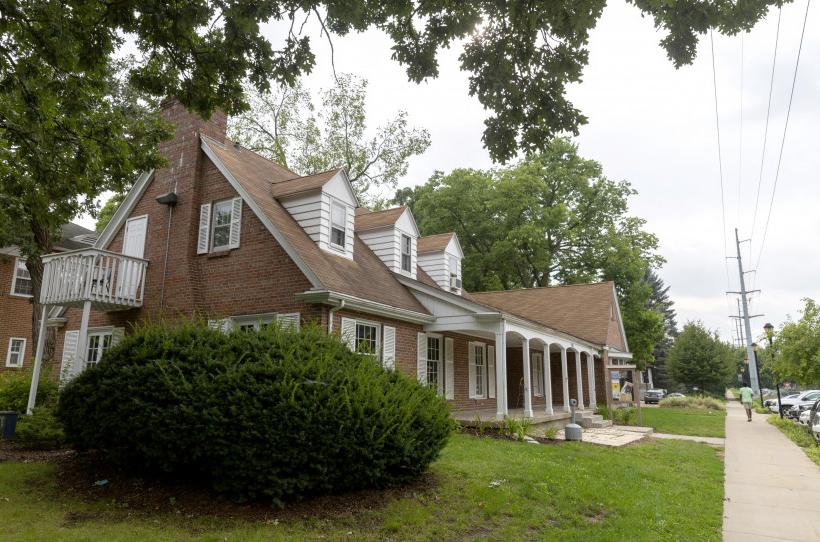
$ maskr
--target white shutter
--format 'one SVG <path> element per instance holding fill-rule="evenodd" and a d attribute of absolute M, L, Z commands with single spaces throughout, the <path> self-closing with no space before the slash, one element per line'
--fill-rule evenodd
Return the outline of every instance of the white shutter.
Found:
<path fill-rule="evenodd" d="M 383 353 L 382 358 L 384 367 L 390 370 L 395 368 L 395 327 L 383 326 Z"/>
<path fill-rule="evenodd" d="M 243 201 L 241 197 L 235 197 L 232 202 L 232 210 L 230 231 L 229 244 L 229 248 L 238 248 L 240 245 L 241 219 Z"/>
<path fill-rule="evenodd" d="M 76 359 L 77 346 L 79 335 L 79 331 L 66 331 L 65 333 L 61 364 L 60 373 L 61 380 L 69 379 L 75 375 L 74 367 L 76 363 Z"/>
<path fill-rule="evenodd" d="M 224 332 L 232 331 L 233 326 L 232 322 L 230 318 L 223 319 L 209 320 L 208 325 L 211 329 L 220 330 Z"/>
<path fill-rule="evenodd" d="M 444 338 L 444 345 L 445 375 L 444 381 L 445 387 L 445 398 L 449 400 L 454 400 L 454 342 L 452 338 Z"/>
<path fill-rule="evenodd" d="M 343 342 L 347 344 L 351 351 L 355 351 L 356 349 L 355 343 L 356 327 L 356 321 L 353 319 L 343 317 L 341 320 L 341 337 Z"/>
<path fill-rule="evenodd" d="M 112 331 L 112 335 L 111 346 L 117 345 L 124 337 L 125 331 L 123 327 L 115 327 Z"/>
<path fill-rule="evenodd" d="M 197 248 L 197 254 L 203 254 L 208 252 L 209 248 L 210 225 L 211 211 L 211 203 L 201 205 L 200 211 Z"/>
<path fill-rule="evenodd" d="M 427 384 L 427 334 L 419 332 L 417 338 L 417 376 L 420 383 Z"/>
<path fill-rule="evenodd" d="M 297 313 L 293 313 L 279 314 L 276 315 L 276 321 L 282 329 L 289 329 L 294 331 L 298 331 L 300 327 L 300 315 L 297 311 Z"/>
<path fill-rule="evenodd" d="M 487 369 L 488 379 L 488 398 L 496 398 L 495 363 L 495 346 L 487 346 L 488 356 Z"/>
<path fill-rule="evenodd" d="M 477 399 L 481 397 L 476 395 L 476 376 L 475 353 L 475 343 L 468 343 L 468 397 L 471 399 Z"/>

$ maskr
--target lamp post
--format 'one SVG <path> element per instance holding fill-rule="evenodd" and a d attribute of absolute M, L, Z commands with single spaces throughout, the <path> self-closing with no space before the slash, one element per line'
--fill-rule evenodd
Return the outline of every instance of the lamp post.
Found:
<path fill-rule="evenodd" d="M 766 323 L 764 326 L 765 335 L 768 340 L 771 353 L 772 360 L 774 359 L 773 340 L 774 330 L 774 326 L 770 323 Z M 779 384 L 779 380 L 776 380 L 776 386 L 778 406 L 778 411 L 781 419 L 783 419 L 783 414 L 782 410 L 780 388 Z"/>
<path fill-rule="evenodd" d="M 761 408 L 765 408 L 763 403 L 762 386 L 760 386 L 760 375 L 759 368 L 760 366 L 757 354 L 759 346 L 756 342 L 752 342 L 752 346 L 755 364 L 755 368 L 761 405 Z"/>

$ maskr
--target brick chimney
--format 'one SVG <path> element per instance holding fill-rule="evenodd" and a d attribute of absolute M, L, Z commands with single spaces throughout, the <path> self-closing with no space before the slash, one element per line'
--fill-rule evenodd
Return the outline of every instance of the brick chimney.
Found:
<path fill-rule="evenodd" d="M 152 301 L 162 298 L 162 311 L 167 317 L 176 313 L 190 314 L 200 308 L 202 303 L 199 264 L 196 254 L 195 245 L 201 201 L 201 178 L 203 165 L 208 159 L 201 150 L 201 136 L 207 136 L 221 143 L 225 142 L 227 126 L 227 115 L 220 110 L 215 111 L 208 120 L 188 111 L 176 98 L 170 98 L 161 103 L 161 116 L 175 125 L 173 138 L 160 144 L 159 150 L 168 160 L 168 166 L 155 171 L 152 193 L 152 198 L 172 192 L 177 195 L 177 202 L 173 210 L 164 211 L 165 217 L 153 223 L 157 226 L 152 230 L 163 241 L 161 254 L 152 262 L 151 273 L 158 273 L 162 268 L 162 274 L 153 279 L 152 285 L 165 285 L 164 292 L 153 292 Z M 166 268 L 165 238 L 168 233 L 168 224 L 171 228 Z M 152 313 L 161 308 L 152 302 Z"/>

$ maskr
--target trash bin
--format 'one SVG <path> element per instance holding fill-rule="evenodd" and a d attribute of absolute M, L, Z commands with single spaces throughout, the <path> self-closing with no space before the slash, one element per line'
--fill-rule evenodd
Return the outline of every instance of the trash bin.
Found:
<path fill-rule="evenodd" d="M 13 437 L 15 432 L 18 414 L 14 411 L 0 411 L 0 438 L 7 440 L 11 440 Z"/>

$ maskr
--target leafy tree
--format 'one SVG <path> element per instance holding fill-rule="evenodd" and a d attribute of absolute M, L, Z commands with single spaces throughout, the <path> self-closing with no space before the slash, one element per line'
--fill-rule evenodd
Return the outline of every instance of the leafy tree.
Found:
<path fill-rule="evenodd" d="M 789 321 L 782 325 L 776 336 L 774 343 L 775 354 L 772 364 L 772 371 L 781 381 L 788 380 L 793 380 L 803 385 L 814 385 L 820 383 L 820 306 L 813 299 L 803 299 L 804 305 L 800 319 L 796 321 Z"/>
<path fill-rule="evenodd" d="M 410 157 L 424 152 L 430 144 L 429 133 L 425 130 L 408 127 L 407 112 L 401 110 L 391 119 L 377 128 L 374 137 L 368 137 L 365 108 L 367 93 L 367 81 L 351 75 L 342 75 L 336 79 L 335 87 L 322 91 L 320 105 L 316 107 L 307 91 L 298 83 L 292 87 L 282 86 L 270 92 L 260 93 L 248 88 L 251 105 L 250 110 L 232 119 L 230 130 L 231 138 L 304 176 L 341 166 L 345 167 L 358 197 L 372 202 L 378 195 L 378 189 L 384 187 L 395 189 L 398 179 L 406 174 Z"/>
<path fill-rule="evenodd" d="M 667 365 L 674 380 L 689 387 L 697 387 L 701 390 L 719 391 L 730 381 L 735 373 L 735 362 L 731 347 L 719 339 L 717 333 L 706 329 L 701 322 L 689 321 L 683 328 L 669 351 Z"/>
<path fill-rule="evenodd" d="M 97 220 L 95 228 L 98 233 L 101 233 L 105 228 L 113 217 L 114 214 L 125 198 L 127 191 L 114 193 L 110 198 L 107 199 L 105 203 L 99 211 L 97 215 Z"/>
<path fill-rule="evenodd" d="M 663 334 L 662 315 L 647 305 L 652 288 L 642 281 L 648 269 L 661 264 L 663 260 L 656 254 L 657 238 L 643 229 L 645 221 L 627 214 L 627 200 L 635 192 L 626 181 L 614 182 L 604 177 L 599 163 L 579 157 L 575 145 L 563 138 L 549 142 L 544 153 L 533 155 L 512 166 L 489 171 L 458 169 L 446 175 L 438 171 L 425 185 L 399 191 L 393 201 L 410 206 L 423 234 L 456 231 L 465 253 L 462 271 L 465 288 L 475 291 L 544 286 L 600 280 L 614 280 L 631 349 L 638 360 L 651 360 L 653 347 Z"/>
<path fill-rule="evenodd" d="M 660 314 L 663 319 L 663 334 L 653 350 L 653 381 L 657 387 L 666 389 L 671 387 L 671 381 L 666 364 L 668 353 L 673 343 L 674 339 L 678 334 L 676 315 L 673 302 L 669 296 L 670 286 L 666 285 L 655 269 L 648 269 L 643 281 L 651 287 L 651 294 L 647 303 L 647 307 Z"/>

